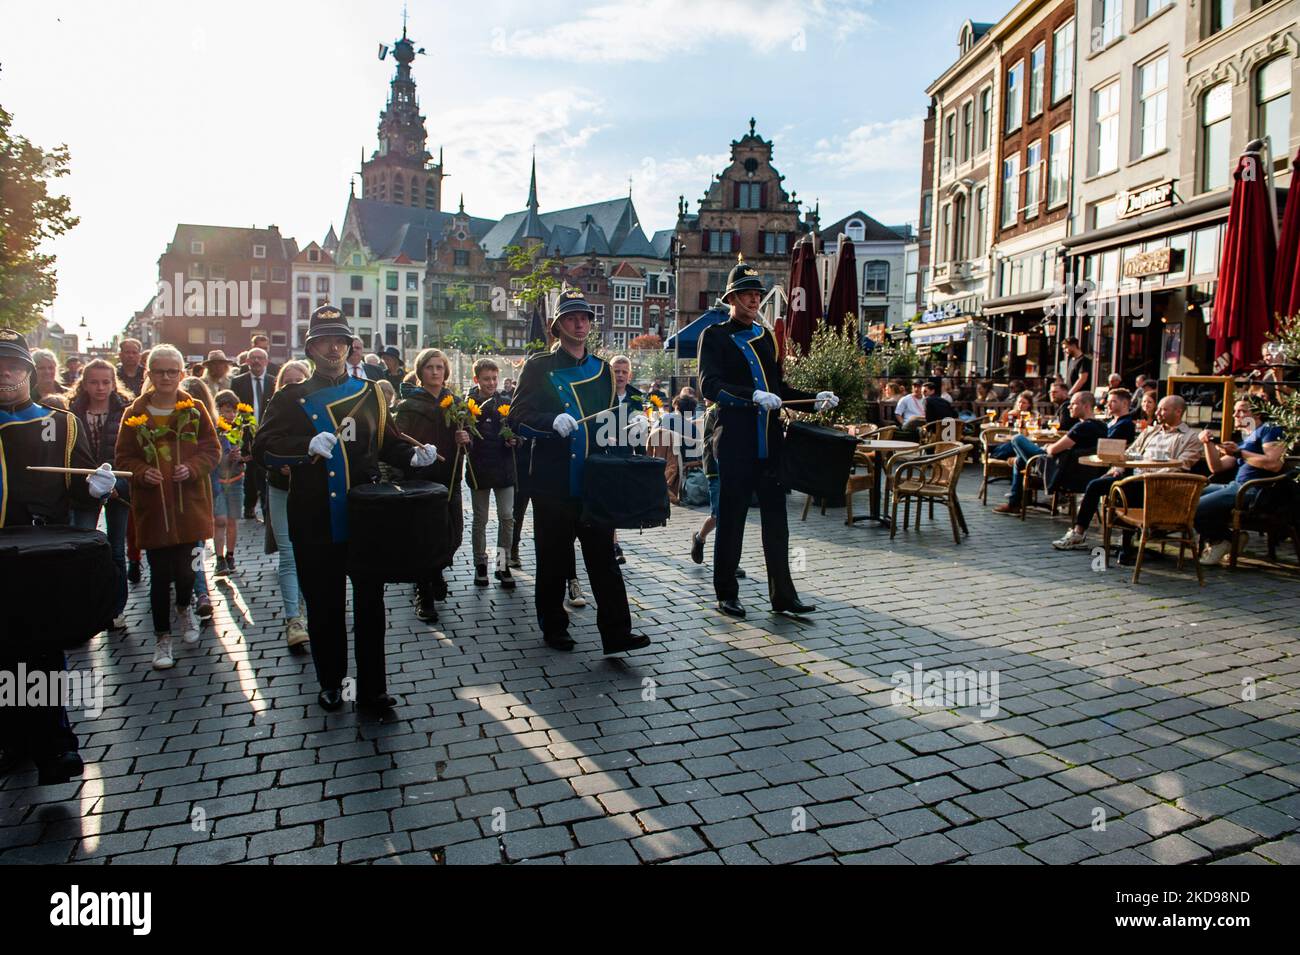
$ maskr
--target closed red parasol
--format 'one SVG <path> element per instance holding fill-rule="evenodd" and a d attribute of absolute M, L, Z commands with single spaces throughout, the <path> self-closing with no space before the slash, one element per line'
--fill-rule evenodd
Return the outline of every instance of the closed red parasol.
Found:
<path fill-rule="evenodd" d="M 798 256 L 790 291 L 789 326 L 787 330 L 788 343 L 792 346 L 797 345 L 801 354 L 808 354 L 816 324 L 822 319 L 822 303 L 813 243 L 811 239 L 799 243 L 796 250 Z"/>
<path fill-rule="evenodd" d="M 1271 195 L 1259 150 L 1262 144 L 1255 140 L 1239 160 L 1234 175 L 1234 185 L 1219 271 L 1218 287 L 1215 297 L 1214 316 L 1209 335 L 1216 343 L 1215 373 L 1228 374 L 1246 370 L 1261 360 L 1263 343 L 1273 328 L 1272 299 L 1272 278 L 1277 246 Z"/>
<path fill-rule="evenodd" d="M 1288 317 L 1300 314 L 1300 190 L 1295 183 L 1293 174 L 1293 184 L 1289 190 L 1281 228 L 1276 261 L 1277 265 L 1274 287 L 1273 310 L 1277 315 Z M 1291 163 L 1293 171 L 1300 163 L 1300 152 Z"/>
<path fill-rule="evenodd" d="M 855 248 L 854 244 L 841 236 L 837 266 L 826 312 L 826 323 L 836 329 L 842 328 L 847 320 L 851 322 L 856 332 L 859 299 Z"/>

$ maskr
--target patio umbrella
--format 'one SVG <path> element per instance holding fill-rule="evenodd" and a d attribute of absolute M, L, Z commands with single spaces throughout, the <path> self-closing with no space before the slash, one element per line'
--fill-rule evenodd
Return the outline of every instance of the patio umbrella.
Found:
<path fill-rule="evenodd" d="M 1276 201 L 1269 193 L 1265 171 L 1260 160 L 1259 141 L 1254 141 L 1239 159 L 1234 175 L 1234 184 L 1220 265 L 1213 321 L 1208 335 L 1217 342 L 1214 367 L 1217 374 L 1227 374 L 1246 370 L 1261 360 L 1266 335 L 1273 330 L 1273 318 L 1270 300 L 1277 239 L 1274 229 L 1274 210 L 1269 206 Z"/>
<path fill-rule="evenodd" d="M 858 289 L 855 247 L 853 243 L 841 238 L 838 261 L 825 318 L 827 324 L 837 329 L 843 328 L 846 316 L 851 317 L 856 330 L 858 307 Z"/>
<path fill-rule="evenodd" d="M 816 261 L 812 241 L 804 241 L 797 246 L 798 259 L 794 269 L 795 279 L 791 286 L 790 316 L 787 334 L 789 345 L 798 345 L 804 355 L 809 351 L 816 324 L 822 317 L 822 303 L 816 267 Z"/>
<path fill-rule="evenodd" d="M 1288 191 L 1287 202 L 1282 222 L 1277 254 L 1277 268 L 1274 285 L 1273 312 L 1286 318 L 1300 314 L 1300 186 L 1294 183 Z M 1292 163 L 1293 171 L 1300 163 L 1300 152 Z"/>

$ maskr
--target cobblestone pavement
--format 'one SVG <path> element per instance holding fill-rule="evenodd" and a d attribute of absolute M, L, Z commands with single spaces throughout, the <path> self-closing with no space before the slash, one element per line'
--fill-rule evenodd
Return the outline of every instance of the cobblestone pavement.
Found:
<path fill-rule="evenodd" d="M 957 548 L 943 513 L 895 539 L 873 525 L 844 526 L 842 509 L 800 521 L 801 494 L 789 506 L 796 584 L 821 611 L 803 621 L 768 614 L 756 512 L 747 535 L 741 596 L 751 617 L 735 622 L 712 609 L 709 569 L 689 563 L 689 540 L 704 512 L 676 509 L 666 530 L 622 534 L 634 619 L 655 644 L 624 659 L 599 656 L 594 606 L 573 612 L 571 655 L 547 650 L 533 629 L 530 539 L 518 590 L 475 589 L 465 548 L 436 629 L 414 619 L 407 586 L 388 587 L 390 690 L 402 699 L 399 721 L 386 725 L 319 709 L 310 658 L 291 656 L 284 645 L 273 559 L 260 555 L 261 525 L 242 523 L 238 574 L 217 584 L 216 616 L 196 648 L 178 646 L 175 670 L 153 672 L 146 584 L 132 589 L 127 633 L 98 637 L 74 661 L 105 673 L 104 711 L 94 720 L 74 712 L 88 767 L 84 780 L 36 788 L 34 770 L 17 771 L 0 785 L 0 862 L 183 863 L 489 862 L 1284 863 L 1300 861 L 1300 675 L 1300 579 L 1294 569 L 1209 569 L 1204 589 L 1172 560 L 1151 560 L 1135 587 L 1126 568 L 1094 573 L 1088 552 L 1057 553 L 1049 545 L 1066 523 L 1038 513 L 1025 522 L 992 514 L 974 499 L 978 473 L 967 468 L 964 501 L 972 536 Z M 997 699 L 911 697 L 914 666 L 924 674 L 975 670 Z"/>

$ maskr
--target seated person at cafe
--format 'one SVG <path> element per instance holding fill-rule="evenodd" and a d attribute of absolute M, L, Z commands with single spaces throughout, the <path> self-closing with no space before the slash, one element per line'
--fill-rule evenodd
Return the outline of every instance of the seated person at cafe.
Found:
<path fill-rule="evenodd" d="M 1018 424 L 1022 413 L 1034 414 L 1035 396 L 1033 392 L 1028 390 L 1022 390 L 1016 395 L 1013 405 L 1003 413 L 1002 423 L 1008 425 Z"/>
<path fill-rule="evenodd" d="M 1127 445 L 1135 440 L 1137 433 L 1137 419 L 1141 416 L 1141 412 L 1131 410 L 1132 395 L 1127 389 L 1115 388 L 1107 394 L 1107 439 L 1123 439 Z"/>
<path fill-rule="evenodd" d="M 1198 435 L 1211 474 L 1224 474 L 1235 470 L 1236 474 L 1228 484 L 1207 486 L 1200 499 L 1195 518 L 1195 528 L 1207 545 L 1199 560 L 1205 565 L 1218 564 L 1231 550 L 1231 518 L 1238 492 L 1248 481 L 1275 476 L 1282 471 L 1285 463 L 1286 442 L 1282 428 L 1253 413 L 1250 401 L 1240 400 L 1234 404 L 1234 423 L 1245 437 L 1240 444 L 1231 441 L 1218 443 L 1210 430 L 1203 430 Z M 1253 508 L 1264 488 L 1257 487 L 1247 490 L 1243 503 L 1247 509 Z"/>
<path fill-rule="evenodd" d="M 923 383 L 919 378 L 912 382 L 910 394 L 906 395 L 899 400 L 895 410 L 895 418 L 902 427 L 907 428 L 913 427 L 918 423 L 916 419 L 924 420 L 925 416 L 924 401 L 922 391 Z"/>
<path fill-rule="evenodd" d="M 1017 513 L 1019 509 L 1015 502 L 1020 501 L 1023 491 L 1024 473 L 1029 458 L 1045 453 L 1053 459 L 1071 452 L 1078 454 L 1090 454 L 1094 452 L 1098 440 L 1106 435 L 1105 425 L 1094 417 L 1094 399 L 1090 392 L 1075 392 L 1070 401 L 1069 410 L 1075 423 L 1066 434 L 1045 448 L 1035 443 L 1023 435 L 1015 435 L 1007 443 L 1011 445 L 1016 459 L 1013 465 L 1013 472 L 1008 502 L 994 508 L 995 512 L 1004 514 Z"/>
<path fill-rule="evenodd" d="M 924 414 L 926 423 L 930 423 L 948 418 L 958 418 L 957 413 L 950 400 L 941 392 L 939 382 L 931 380 L 923 384 L 924 406 Z"/>
<path fill-rule="evenodd" d="M 1123 383 L 1122 376 L 1117 373 L 1113 372 L 1108 376 L 1107 390 L 1110 391 L 1123 387 Z"/>
<path fill-rule="evenodd" d="M 1180 396 L 1170 395 L 1161 400 L 1156 407 L 1156 424 L 1143 431 L 1129 448 L 1128 456 L 1142 461 L 1169 461 L 1168 468 L 1144 469 L 1143 473 L 1158 473 L 1191 469 L 1201 458 L 1201 447 L 1197 434 L 1183 420 L 1186 409 L 1186 402 Z M 1053 542 L 1054 547 L 1061 550 L 1085 548 L 1087 530 L 1112 485 L 1126 476 L 1126 468 L 1117 465 L 1087 484 L 1077 514 L 1076 523 L 1063 537 Z M 1141 506 L 1144 487 L 1140 481 L 1124 487 L 1128 507 Z"/>
<path fill-rule="evenodd" d="M 1076 420 L 1070 413 L 1070 396 L 1064 382 L 1055 378 L 1050 384 L 1049 393 L 1049 399 L 1055 409 L 1055 414 L 1059 421 L 1060 430 L 1068 431 L 1074 424 Z"/>
<path fill-rule="evenodd" d="M 996 402 L 998 398 L 991 382 L 987 381 L 979 381 L 976 386 L 976 395 L 975 400 L 978 402 Z"/>

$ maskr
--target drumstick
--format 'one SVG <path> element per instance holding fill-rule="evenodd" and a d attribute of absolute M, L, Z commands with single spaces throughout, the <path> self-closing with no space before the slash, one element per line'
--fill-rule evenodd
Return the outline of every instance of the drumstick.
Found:
<path fill-rule="evenodd" d="M 78 475 L 90 475 L 104 473 L 111 473 L 113 477 L 129 478 L 133 476 L 133 472 L 114 470 L 110 472 L 104 472 L 98 469 L 77 468 L 49 466 L 29 466 L 25 469 L 30 471 L 39 472 Z"/>

